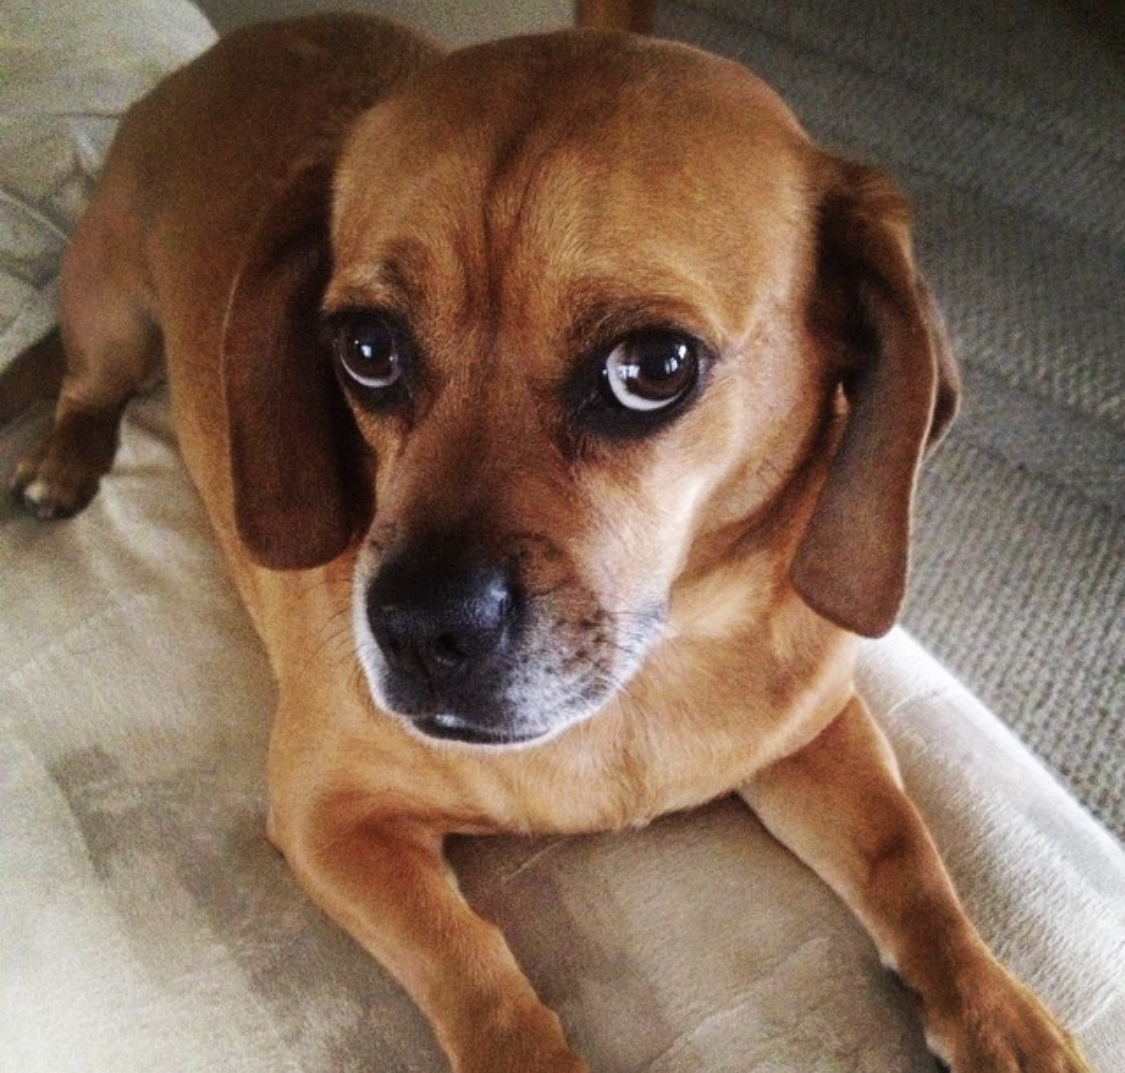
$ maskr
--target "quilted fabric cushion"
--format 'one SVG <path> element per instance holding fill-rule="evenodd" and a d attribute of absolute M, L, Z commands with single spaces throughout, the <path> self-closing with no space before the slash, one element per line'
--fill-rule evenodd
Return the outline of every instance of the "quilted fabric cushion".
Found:
<path fill-rule="evenodd" d="M 169 71 L 187 61 L 214 41 L 214 32 L 199 10 L 186 0 L 131 0 L 127 6 L 111 0 L 60 0 L 47 5 L 31 0 L 6 0 L 0 8 L 0 210 L 0 366 L 46 332 L 55 321 L 57 265 L 68 235 L 87 198 L 122 111 Z"/>

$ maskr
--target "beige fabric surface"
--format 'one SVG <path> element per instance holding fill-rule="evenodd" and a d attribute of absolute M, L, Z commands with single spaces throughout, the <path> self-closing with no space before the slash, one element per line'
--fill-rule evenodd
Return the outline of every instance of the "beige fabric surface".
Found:
<path fill-rule="evenodd" d="M 265 839 L 263 770 L 272 693 L 266 662 L 232 592 L 168 430 L 165 398 L 159 391 L 131 406 L 118 465 L 89 511 L 69 523 L 42 524 L 5 511 L 0 517 L 0 1028 L 2 1073 L 143 1073 L 150 1070 L 326 1073 L 443 1070 L 442 1060 L 421 1018 L 381 969 L 311 907 Z M 885 977 L 865 936 L 825 886 L 768 837 L 742 805 L 728 800 L 634 833 L 559 840 L 463 840 L 451 848 L 469 899 L 503 926 L 521 961 L 598 1073 L 783 1073 L 930 1073 L 910 1001 Z M 1102 1073 L 1114 1073 L 1125 1036 L 1125 856 L 993 718 L 901 632 L 865 651 L 864 688 L 902 757 L 904 771 L 985 934 L 1079 1032 Z M 0 474 L 44 424 L 43 415 L 8 429 L 0 439 Z"/>

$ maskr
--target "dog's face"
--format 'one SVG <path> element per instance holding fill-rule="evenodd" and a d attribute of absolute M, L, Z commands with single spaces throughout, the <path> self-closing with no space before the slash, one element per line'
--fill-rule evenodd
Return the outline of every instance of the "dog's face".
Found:
<path fill-rule="evenodd" d="M 374 459 L 377 512 L 357 567 L 355 631 L 375 698 L 431 733 L 478 740 L 535 738 L 589 714 L 629 680 L 664 627 L 671 591 L 702 532 L 749 515 L 775 491 L 818 408 L 819 391 L 788 327 L 799 265 L 810 244 L 795 130 L 780 111 L 760 123 L 737 94 L 712 95 L 708 119 L 669 139 L 666 78 L 647 83 L 630 64 L 606 77 L 594 55 L 559 72 L 513 63 L 504 49 L 445 65 L 398 100 L 368 117 L 341 162 L 335 206 L 335 266 L 325 305 L 341 385 Z M 710 150 L 720 123 L 746 143 L 744 153 L 717 161 Z"/>
<path fill-rule="evenodd" d="M 335 169 L 330 268 L 284 270 L 291 290 L 316 295 L 325 347 L 315 347 L 314 421 L 342 397 L 349 415 L 305 455 L 336 473 L 332 552 L 359 535 L 353 616 L 357 648 L 375 700 L 428 736 L 480 744 L 509 744 L 539 739 L 594 713 L 635 673 L 664 634 L 674 594 L 719 560 L 746 553 L 747 539 L 807 475 L 812 454 L 824 448 L 841 378 L 899 313 L 859 297 L 844 277 L 863 274 L 825 238 L 825 163 L 775 96 L 740 68 L 686 49 L 591 35 L 511 42 L 452 55 L 362 118 Z M 288 547 L 316 535 L 262 533 L 261 506 L 248 508 L 260 463 L 240 479 L 240 457 L 256 450 L 233 436 L 237 504 L 246 543 L 269 565 L 306 565 L 327 555 Z M 910 476 L 931 424 L 935 358 L 927 351 L 910 434 Z M 750 583 L 783 588 L 794 548 L 776 547 Z M 237 289 L 228 335 L 239 331 Z M 320 506 L 307 526 L 326 528 Z M 274 315 L 292 316 L 292 297 Z M 901 280 L 871 287 L 891 293 Z"/>

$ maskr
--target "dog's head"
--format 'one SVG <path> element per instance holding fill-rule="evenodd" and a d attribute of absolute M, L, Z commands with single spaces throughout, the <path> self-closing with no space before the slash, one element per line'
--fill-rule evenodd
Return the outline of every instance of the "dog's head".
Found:
<path fill-rule="evenodd" d="M 377 702 L 431 736 L 493 744 L 540 738 L 592 713 L 628 681 L 661 636 L 674 592 L 722 561 L 753 559 L 750 584 L 802 599 L 825 618 L 862 635 L 889 629 L 903 596 L 911 496 L 920 458 L 951 417 L 956 385 L 925 287 L 914 269 L 905 204 L 888 179 L 817 151 L 772 91 L 740 67 L 687 48 L 597 33 L 509 41 L 453 54 L 423 69 L 394 96 L 363 115 L 335 166 L 303 169 L 259 224 L 228 310 L 225 363 L 237 524 L 251 557 L 268 568 L 307 568 L 356 550 L 354 625 L 359 654 Z"/>

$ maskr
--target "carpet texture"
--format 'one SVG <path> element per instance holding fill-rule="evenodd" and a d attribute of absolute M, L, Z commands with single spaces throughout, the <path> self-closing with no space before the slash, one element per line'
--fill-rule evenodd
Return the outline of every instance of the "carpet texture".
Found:
<path fill-rule="evenodd" d="M 1099 7 L 1056 0 L 946 0 L 941 4 L 902 4 L 895 0 L 668 0 L 660 5 L 657 31 L 741 60 L 777 87 L 816 139 L 838 152 L 882 166 L 896 176 L 915 201 L 919 257 L 943 304 L 966 378 L 962 419 L 930 464 L 921 489 L 915 564 L 905 623 L 1046 761 L 1119 837 L 1125 837 L 1125 301 L 1125 137 L 1125 47 L 1113 21 L 1097 17 Z"/>

